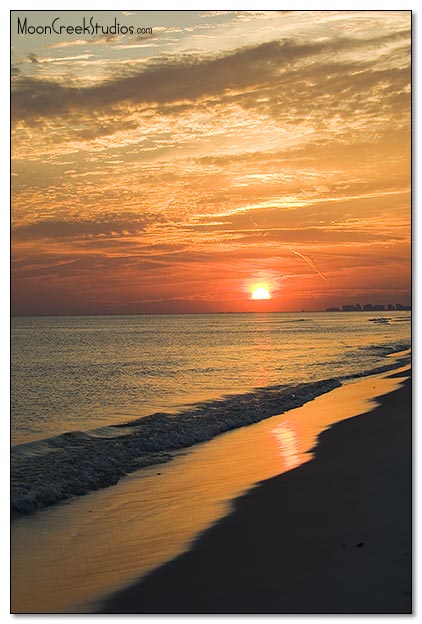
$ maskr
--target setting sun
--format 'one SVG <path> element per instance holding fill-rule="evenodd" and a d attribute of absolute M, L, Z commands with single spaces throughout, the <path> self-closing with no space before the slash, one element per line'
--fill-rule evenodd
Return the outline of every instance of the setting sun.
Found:
<path fill-rule="evenodd" d="M 252 299 L 257 300 L 262 300 L 268 299 L 272 298 L 267 288 L 263 287 L 255 287 L 252 293 Z"/>

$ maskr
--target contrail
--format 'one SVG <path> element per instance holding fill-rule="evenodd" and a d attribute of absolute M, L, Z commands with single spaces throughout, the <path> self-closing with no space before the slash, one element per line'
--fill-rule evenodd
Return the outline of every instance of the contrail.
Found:
<path fill-rule="evenodd" d="M 316 268 L 314 263 L 311 259 L 306 256 L 302 255 L 302 254 L 291 247 L 288 247 L 289 250 L 296 255 L 304 260 L 328 285 L 328 281 L 326 277 Z"/>

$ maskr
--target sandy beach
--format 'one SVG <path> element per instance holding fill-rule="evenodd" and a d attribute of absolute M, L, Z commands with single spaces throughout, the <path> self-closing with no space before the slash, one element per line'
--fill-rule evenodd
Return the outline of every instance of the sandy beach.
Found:
<path fill-rule="evenodd" d="M 322 614 L 410 614 L 412 609 L 411 586 L 412 494 L 411 383 L 407 373 L 398 373 L 403 379 L 400 388 L 377 399 L 378 407 L 360 416 L 341 421 L 320 435 L 311 461 L 259 484 L 253 490 L 236 500 L 231 513 L 201 535 L 192 548 L 130 587 L 109 598 L 101 609 L 106 613 L 243 614 L 251 613 Z"/>
<path fill-rule="evenodd" d="M 298 408 L 249 426 L 233 430 L 182 453 L 166 464 L 141 470 L 121 480 L 117 485 L 48 509 L 33 516 L 15 519 L 12 528 L 12 610 L 18 613 L 100 613 L 107 600 L 187 552 L 212 526 L 225 526 L 225 520 L 237 506 L 242 496 L 252 491 L 252 497 L 262 490 L 255 485 L 275 478 L 274 500 L 271 504 L 265 499 L 250 503 L 251 510 L 238 516 L 240 542 L 239 549 L 260 548 L 256 541 L 262 531 L 261 522 L 276 548 L 286 548 L 277 544 L 278 528 L 271 529 L 271 517 L 286 516 L 286 499 L 289 513 L 297 502 L 299 518 L 291 517 L 292 525 L 318 522 L 315 509 L 325 497 L 316 488 L 314 497 L 300 484 L 305 498 L 302 504 L 295 491 L 299 465 L 312 465 L 315 452 L 319 455 L 318 436 L 341 419 L 363 418 L 379 404 L 379 398 L 395 392 L 403 382 L 402 374 L 408 375 L 408 367 L 403 367 L 393 375 L 385 373 L 353 381 L 322 395 Z M 158 580 L 158 602 L 150 608 L 172 612 L 173 604 L 163 599 Z M 134 597 L 117 608 L 136 612 L 140 609 L 135 592 Z M 200 555 L 194 571 L 206 576 L 207 557 Z M 227 567 L 228 587 L 234 587 L 238 576 L 236 569 Z M 287 496 L 276 484 L 284 473 L 288 487 Z M 271 556 L 259 572 L 266 584 L 264 570 L 272 571 Z M 283 553 L 279 557 L 279 569 L 293 562 Z M 375 428 L 369 444 L 383 444 Z M 217 538 L 217 552 L 225 551 L 224 540 L 235 541 Z M 402 404 L 404 418 L 410 405 Z M 216 602 L 210 608 L 219 611 L 220 603 Z M 230 566 L 222 556 L 219 565 Z M 326 468 L 335 474 L 339 466 Z M 394 424 L 386 430 L 395 435 Z M 301 517 L 300 504 L 307 508 Z M 280 508 L 273 509 L 276 499 Z M 325 509 L 332 509 L 325 500 Z M 263 551 L 262 562 L 268 559 Z M 212 575 L 205 581 L 212 582 Z"/>

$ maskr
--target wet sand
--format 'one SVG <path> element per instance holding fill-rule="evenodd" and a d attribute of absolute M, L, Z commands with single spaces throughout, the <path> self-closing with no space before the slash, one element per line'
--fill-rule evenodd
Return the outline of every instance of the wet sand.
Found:
<path fill-rule="evenodd" d="M 314 457 L 311 461 L 261 483 L 248 493 L 235 501 L 232 513 L 202 534 L 191 549 L 153 572 L 139 582 L 109 598 L 101 609 L 106 613 L 207 614 L 277 614 L 402 614 L 411 613 L 412 456 L 411 380 L 404 380 L 401 388 L 378 399 L 379 406 L 363 415 L 339 422 L 320 435 Z"/>

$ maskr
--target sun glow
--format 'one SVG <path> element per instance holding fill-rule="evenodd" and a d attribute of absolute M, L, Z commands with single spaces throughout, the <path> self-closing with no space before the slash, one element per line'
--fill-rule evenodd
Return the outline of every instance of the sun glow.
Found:
<path fill-rule="evenodd" d="M 272 298 L 268 289 L 262 286 L 258 286 L 260 287 L 254 287 L 253 291 L 252 292 L 252 299 L 257 300 L 266 300 Z"/>

